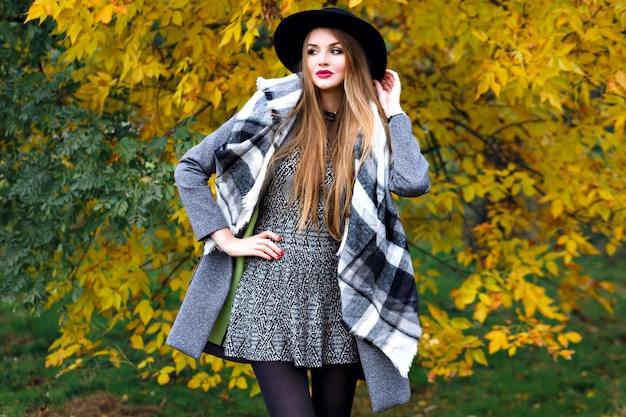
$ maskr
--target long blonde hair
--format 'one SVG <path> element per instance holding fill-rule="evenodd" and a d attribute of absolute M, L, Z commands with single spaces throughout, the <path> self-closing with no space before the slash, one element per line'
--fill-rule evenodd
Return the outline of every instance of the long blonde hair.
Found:
<path fill-rule="evenodd" d="M 366 55 L 358 42 L 351 36 L 341 30 L 328 28 L 342 45 L 346 60 L 346 76 L 344 82 L 344 98 L 331 132 L 334 136 L 329 138 L 329 131 L 326 124 L 321 104 L 319 92 L 307 70 L 302 71 L 303 94 L 300 100 L 290 117 L 295 117 L 295 122 L 290 133 L 293 137 L 288 143 L 277 150 L 274 160 L 280 159 L 295 151 L 299 151 L 300 155 L 290 196 L 291 202 L 296 201 L 301 214 L 298 228 L 303 229 L 312 224 L 319 230 L 317 210 L 321 199 L 325 202 L 324 207 L 325 222 L 331 235 L 337 240 L 341 240 L 343 219 L 349 216 L 350 203 L 355 176 L 354 163 L 354 147 L 358 137 L 362 137 L 360 159 L 369 155 L 378 117 L 384 118 L 377 96 L 369 69 Z M 327 190 L 325 184 L 326 168 L 329 157 L 334 175 L 332 182 Z M 308 35 L 303 45 L 303 63 L 306 58 Z M 378 114 L 373 114 L 371 106 L 372 101 L 378 108 Z"/>

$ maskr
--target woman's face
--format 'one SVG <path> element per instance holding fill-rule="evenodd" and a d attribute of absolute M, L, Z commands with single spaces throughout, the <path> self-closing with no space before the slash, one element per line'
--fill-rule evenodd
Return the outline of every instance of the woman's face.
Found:
<path fill-rule="evenodd" d="M 317 28 L 310 32 L 306 48 L 306 69 L 308 70 L 314 85 L 323 91 L 330 91 L 343 87 L 346 71 L 346 60 L 343 48 L 336 37 L 328 29 L 322 28 Z"/>

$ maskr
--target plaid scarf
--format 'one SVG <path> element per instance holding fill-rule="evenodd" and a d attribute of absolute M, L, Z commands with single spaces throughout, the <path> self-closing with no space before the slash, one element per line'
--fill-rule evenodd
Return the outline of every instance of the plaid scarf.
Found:
<path fill-rule="evenodd" d="M 355 147 L 355 168 L 356 176 L 350 210 L 350 218 L 347 222 L 339 252 L 338 280 L 341 293 L 343 320 L 353 334 L 376 346 L 387 355 L 403 377 L 407 376 L 417 350 L 421 329 L 418 318 L 418 303 L 413 268 L 404 232 L 395 205 L 388 188 L 388 177 L 390 158 L 384 126 L 379 120 L 373 140 L 371 153 L 365 160 L 360 160 L 360 138 Z M 260 192 L 266 176 L 268 164 L 277 147 L 282 144 L 291 127 L 291 121 L 278 131 L 277 127 L 282 123 L 281 116 L 291 112 L 301 96 L 301 83 L 298 73 L 283 78 L 266 80 L 261 78 L 257 81 L 258 90 L 237 115 L 230 140 L 216 152 L 217 161 L 216 186 L 217 202 L 233 233 L 239 233 L 250 219 L 258 201 Z M 205 243 L 205 253 L 210 252 L 216 245 L 211 239 Z M 372 110 L 377 113 L 376 107 L 372 104 Z"/>

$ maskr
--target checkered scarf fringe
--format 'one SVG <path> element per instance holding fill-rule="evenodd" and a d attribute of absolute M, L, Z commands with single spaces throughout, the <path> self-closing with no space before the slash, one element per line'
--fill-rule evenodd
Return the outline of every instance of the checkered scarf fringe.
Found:
<path fill-rule="evenodd" d="M 350 210 L 350 218 L 346 225 L 339 252 L 338 280 L 341 293 L 343 320 L 353 334 L 378 347 L 391 361 L 403 377 L 407 377 L 422 333 L 418 317 L 418 302 L 413 269 L 404 232 L 393 200 L 387 186 L 390 157 L 384 127 L 379 121 L 374 138 L 371 153 L 365 160 L 360 160 L 359 144 L 355 148 L 355 167 L 357 172 Z M 216 178 L 217 203 L 235 235 L 239 233 L 249 221 L 256 206 L 267 171 L 268 164 L 277 147 L 281 145 L 292 124 L 288 124 L 276 134 L 277 127 L 282 123 L 282 116 L 291 112 L 301 96 L 301 83 L 298 73 L 283 78 L 266 80 L 261 78 L 257 81 L 258 90 L 237 115 L 232 134 L 227 144 L 216 152 L 218 163 Z M 205 254 L 215 249 L 215 243 L 210 238 L 205 245 Z"/>

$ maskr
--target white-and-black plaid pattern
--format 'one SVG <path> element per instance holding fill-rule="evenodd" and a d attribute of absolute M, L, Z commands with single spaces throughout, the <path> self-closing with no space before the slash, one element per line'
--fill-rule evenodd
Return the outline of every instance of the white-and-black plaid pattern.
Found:
<path fill-rule="evenodd" d="M 342 312 L 344 320 L 352 332 L 381 349 L 390 359 L 405 378 L 417 352 L 417 345 L 422 333 L 418 318 L 418 301 L 412 264 L 404 232 L 388 186 L 389 152 L 382 122 L 379 120 L 370 156 L 362 161 L 358 157 L 360 151 L 356 151 L 355 165 L 357 172 L 350 210 L 350 216 L 339 253 L 338 273 L 343 305 Z M 373 105 L 372 111 L 377 111 Z"/>

